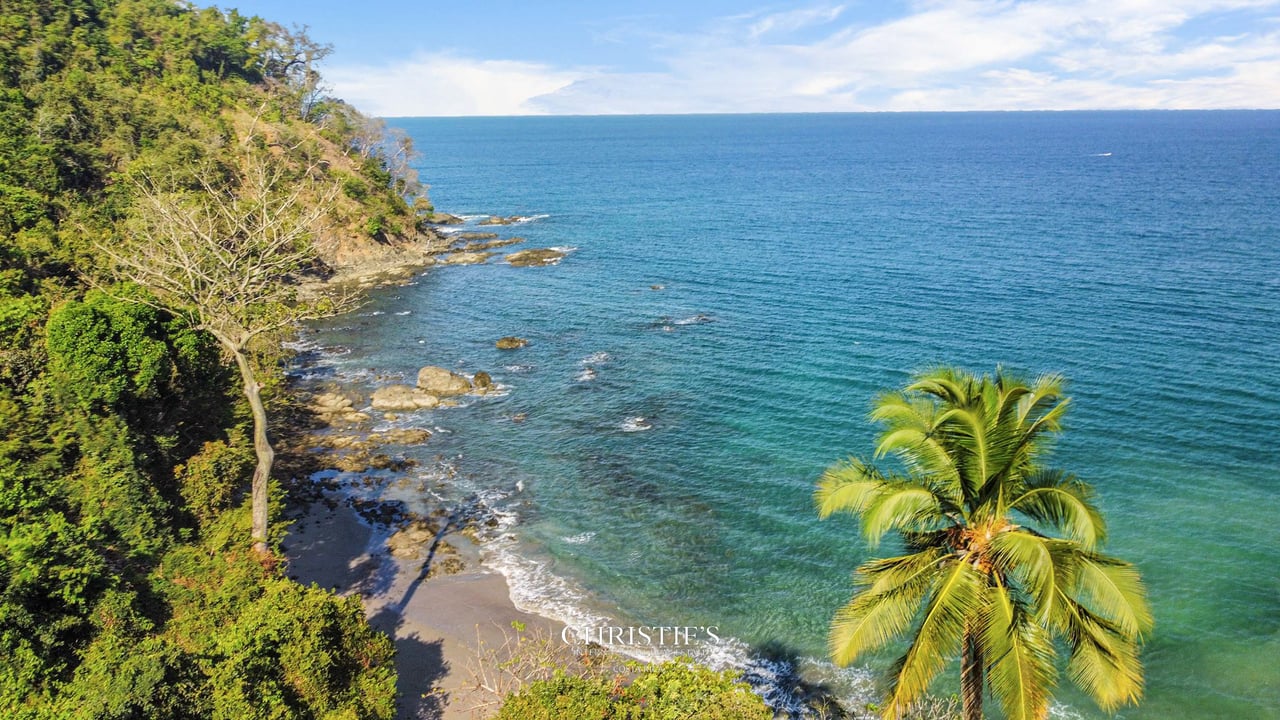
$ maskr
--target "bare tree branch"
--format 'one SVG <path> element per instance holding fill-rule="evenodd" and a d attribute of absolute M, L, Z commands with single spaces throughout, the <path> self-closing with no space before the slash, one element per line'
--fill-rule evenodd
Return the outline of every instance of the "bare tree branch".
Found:
<path fill-rule="evenodd" d="M 297 290 L 301 277 L 319 258 L 314 239 L 321 234 L 324 215 L 340 189 L 313 162 L 300 168 L 287 161 L 297 154 L 262 146 L 252 134 L 237 145 L 232 179 L 224 184 L 213 166 L 198 169 L 186 183 L 175 177 L 162 182 L 146 174 L 133 183 L 137 197 L 123 238 L 117 243 L 97 242 L 97 250 L 109 261 L 111 277 L 147 288 L 158 300 L 126 298 L 178 312 L 217 339 L 240 372 L 254 418 L 254 443 L 259 462 L 253 478 L 253 539 L 256 549 L 266 552 L 267 486 L 274 454 L 268 439 L 265 411 L 248 352 L 250 343 L 260 336 L 300 322 L 338 314 L 354 307 L 360 300 L 353 291 L 305 302 L 298 301 Z M 261 119 L 255 117 L 250 132 L 257 132 Z"/>

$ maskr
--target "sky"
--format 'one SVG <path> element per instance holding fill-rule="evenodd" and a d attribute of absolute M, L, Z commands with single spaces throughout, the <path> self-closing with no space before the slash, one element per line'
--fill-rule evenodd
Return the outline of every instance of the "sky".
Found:
<path fill-rule="evenodd" d="M 334 46 L 321 69 L 333 93 L 376 117 L 575 114 L 1132 109 L 1280 108 L 1280 0 L 936 0 L 773 3 L 736 0 L 568 1 L 431 0 L 351 1 L 221 0 L 221 5 L 289 25 L 307 26 L 311 38 Z"/>

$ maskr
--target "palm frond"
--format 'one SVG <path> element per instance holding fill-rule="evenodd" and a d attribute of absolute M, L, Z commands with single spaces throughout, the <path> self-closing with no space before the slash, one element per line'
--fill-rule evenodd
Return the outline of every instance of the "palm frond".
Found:
<path fill-rule="evenodd" d="M 841 666 L 851 663 L 864 653 L 880 648 L 903 633 L 919 610 L 920 604 L 947 556 L 942 550 L 936 550 L 866 563 L 857 572 L 859 584 L 867 587 L 836 613 L 829 630 L 828 645 L 832 661 Z"/>
<path fill-rule="evenodd" d="M 1093 489 L 1072 475 L 1055 470 L 1039 470 L 1026 477 L 1020 492 L 1009 504 L 1009 508 L 1020 513 L 1033 520 L 1046 524 L 1081 545 L 1086 550 L 1091 550 L 1106 537 L 1106 526 L 1101 514 L 1092 501 Z"/>
<path fill-rule="evenodd" d="M 1080 552 L 1076 560 L 1075 585 L 1072 592 L 1073 597 L 1097 615 L 1105 618 L 1127 637 L 1137 640 L 1152 629 L 1154 621 L 1146 599 L 1145 589 L 1138 571 L 1131 565 L 1117 559 L 1091 553 Z"/>
<path fill-rule="evenodd" d="M 919 532 L 936 529 L 949 523 L 941 502 L 931 489 L 914 482 L 892 481 L 882 484 L 861 511 L 863 534 L 870 546 L 875 547 L 886 534 L 895 530 L 905 530 Z"/>
<path fill-rule="evenodd" d="M 962 406 L 967 404 L 975 379 L 970 373 L 946 365 L 919 374 L 916 380 L 904 388 L 907 393 L 924 393 L 939 398 L 944 404 Z"/>
<path fill-rule="evenodd" d="M 870 415 L 871 419 L 886 426 L 886 430 L 877 440 L 875 457 L 879 458 L 891 453 L 897 456 L 904 464 L 908 472 L 935 476 L 952 481 L 959 477 L 952 458 L 937 437 L 937 406 L 933 401 L 915 397 L 910 398 L 900 393 L 889 393 L 880 397 Z"/>
<path fill-rule="evenodd" d="M 1057 606 L 1061 611 L 1054 616 L 1071 649 L 1067 670 L 1072 680 L 1093 698 L 1104 711 L 1111 712 L 1128 703 L 1135 703 L 1141 699 L 1143 691 L 1143 672 L 1138 656 L 1139 646 L 1135 639 L 1124 636 L 1116 627 L 1064 594 L 1059 594 Z"/>
<path fill-rule="evenodd" d="M 945 427 L 946 439 L 945 444 L 950 450 L 965 487 L 966 498 L 975 498 L 981 493 L 986 482 L 990 476 L 989 447 L 987 441 L 988 430 L 986 420 L 981 413 L 966 407 L 950 408 L 940 416 L 939 425 Z"/>
<path fill-rule="evenodd" d="M 1054 557 L 1046 543 L 1047 539 L 1018 529 L 995 534 L 991 541 L 992 557 L 997 577 L 1003 576 L 1014 581 L 1017 588 L 1026 594 L 1037 617 L 1043 616 L 1050 608 L 1058 581 Z"/>
<path fill-rule="evenodd" d="M 987 663 L 986 671 L 989 688 L 1008 720 L 1042 720 L 1047 716 L 1049 695 L 1056 682 L 1055 651 L 1051 636 L 1010 588 L 1002 584 L 998 578 L 988 590 L 989 598 L 983 618 L 981 640 Z"/>
<path fill-rule="evenodd" d="M 1062 395 L 1065 381 L 1061 375 L 1055 374 L 1046 374 L 1038 377 L 1031 386 L 1029 394 L 1019 398 L 1018 417 L 1018 424 L 1025 424 L 1029 418 L 1035 416 L 1039 417 L 1045 408 L 1053 405 L 1058 402 Z"/>
<path fill-rule="evenodd" d="M 814 495 L 814 500 L 820 518 L 824 519 L 837 512 L 862 513 L 886 480 L 879 470 L 854 457 L 826 469 L 821 477 Z"/>
<path fill-rule="evenodd" d="M 896 718 L 924 693 L 933 679 L 959 650 L 967 620 L 975 607 L 981 607 L 985 576 L 969 562 L 961 558 L 950 563 L 943 572 L 936 574 L 928 603 L 907 651 L 894 665 L 884 718 Z"/>

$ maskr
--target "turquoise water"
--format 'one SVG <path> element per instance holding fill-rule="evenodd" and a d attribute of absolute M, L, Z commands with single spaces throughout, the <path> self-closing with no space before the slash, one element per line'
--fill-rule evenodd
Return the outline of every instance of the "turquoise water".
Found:
<path fill-rule="evenodd" d="M 454 119 L 397 119 L 424 154 L 420 167 L 437 206 L 454 213 L 538 216 L 503 232 L 528 238 L 527 245 L 577 248 L 555 268 L 520 269 L 499 265 L 434 269 L 409 287 L 380 290 L 363 313 L 319 326 L 317 343 L 351 349 L 326 361 L 343 380 L 371 389 L 373 374 L 411 374 L 426 363 L 488 372 L 510 392 L 458 409 L 427 412 L 397 421 L 443 429 L 418 454 L 442 457 L 460 471 L 456 492 L 479 491 L 520 519 L 505 557 L 524 600 L 559 615 L 602 616 L 630 624 L 718 626 L 721 634 L 799 658 L 821 658 L 828 619 L 850 592 L 849 573 L 868 556 L 852 519 L 817 520 L 809 497 L 821 469 L 848 454 L 868 453 L 875 430 L 865 419 L 874 395 L 933 363 L 1066 374 L 1074 404 L 1053 461 L 1095 483 L 1112 530 L 1109 551 L 1138 563 L 1149 585 L 1158 626 L 1147 648 L 1148 698 L 1125 718 L 1280 718 L 1280 501 L 1280 159 L 1280 112 L 1159 112 Z M 1101 716 L 1087 701 L 1065 689 L 1059 697 L 1083 718 Z M 492 341 L 510 333 L 531 339 L 526 349 L 504 353 Z M 875 658 L 852 679 L 884 669 Z"/>

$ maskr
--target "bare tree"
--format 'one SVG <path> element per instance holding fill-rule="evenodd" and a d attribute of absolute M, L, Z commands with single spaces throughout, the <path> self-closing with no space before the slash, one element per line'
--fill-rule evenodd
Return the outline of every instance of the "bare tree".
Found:
<path fill-rule="evenodd" d="M 98 243 L 98 250 L 111 261 L 114 278 L 146 287 L 169 311 L 185 316 L 191 325 L 210 332 L 237 367 L 252 412 L 257 463 L 252 481 L 252 542 L 259 553 L 267 552 L 268 484 L 275 454 L 269 439 L 267 417 L 249 350 L 255 339 L 298 322 L 345 312 L 357 303 L 354 293 L 307 303 L 297 301 L 298 278 L 317 263 L 320 254 L 316 238 L 324 215 L 338 188 L 315 166 L 294 168 L 284 159 L 289 153 L 256 144 L 252 138 L 239 146 L 229 181 L 222 182 L 213 167 L 195 173 L 184 188 L 146 176 L 136 182 L 137 197 L 126 235 L 116 244 Z"/>

